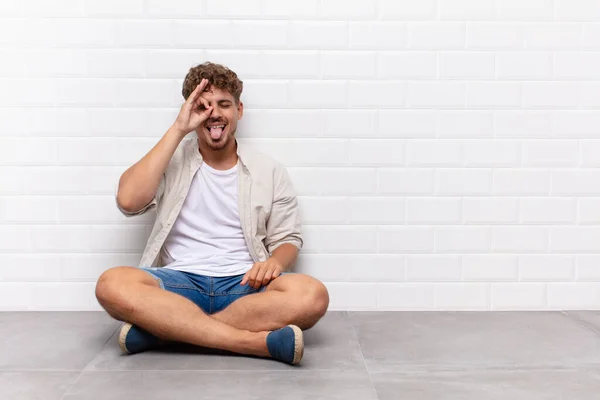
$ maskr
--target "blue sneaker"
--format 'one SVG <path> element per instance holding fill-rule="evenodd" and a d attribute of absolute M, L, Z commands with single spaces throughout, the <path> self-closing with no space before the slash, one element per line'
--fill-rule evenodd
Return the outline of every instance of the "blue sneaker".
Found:
<path fill-rule="evenodd" d="M 290 364 L 295 365 L 299 363 L 303 356 L 304 349 L 303 334 L 302 330 L 298 326 L 292 325 L 285 326 L 286 327 L 270 332 L 266 339 L 269 352 L 274 359 Z"/>
<path fill-rule="evenodd" d="M 152 349 L 166 342 L 148 332 L 129 323 L 125 323 L 121 328 L 118 341 L 121 349 L 124 353 L 131 354 L 137 353 Z"/>

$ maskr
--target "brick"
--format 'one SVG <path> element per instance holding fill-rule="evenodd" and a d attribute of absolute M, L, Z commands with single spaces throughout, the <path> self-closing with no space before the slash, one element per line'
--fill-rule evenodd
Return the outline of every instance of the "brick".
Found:
<path fill-rule="evenodd" d="M 356 197 L 346 199 L 346 205 L 348 209 L 348 216 L 347 221 L 351 224 L 403 224 L 405 221 L 405 200 L 401 198 L 390 198 Z"/>
<path fill-rule="evenodd" d="M 553 113 L 552 126 L 552 132 L 554 136 L 567 138 L 571 139 L 576 138 L 600 138 L 600 135 L 597 129 L 595 128 L 596 124 L 600 122 L 600 111 L 557 111 Z"/>
<path fill-rule="evenodd" d="M 513 224 L 518 222 L 518 199 L 504 198 L 465 198 L 462 205 L 463 209 L 462 213 L 465 224 L 497 224 L 501 223 L 508 224 Z"/>
<path fill-rule="evenodd" d="M 521 255 L 519 258 L 519 276 L 521 281 L 534 281 L 538 282 L 553 281 L 571 281 L 574 277 L 574 257 L 562 255 Z"/>
<path fill-rule="evenodd" d="M 576 199 L 564 198 L 522 198 L 520 201 L 520 222 L 527 224 L 573 224 L 576 220 L 576 208 L 577 204 Z"/>
<path fill-rule="evenodd" d="M 478 281 L 482 282 L 493 281 L 516 281 L 518 277 L 518 257 L 513 255 L 493 254 L 467 254 L 462 256 L 462 263 L 463 279 L 466 281 Z"/>
<path fill-rule="evenodd" d="M 448 281 L 460 281 L 461 277 L 461 261 L 460 256 L 446 255 L 409 255 L 407 258 L 407 281 L 441 282 Z"/>
<path fill-rule="evenodd" d="M 461 82 L 408 82 L 408 103 L 409 107 L 420 108 L 462 108 L 465 104 L 465 85 Z"/>
<path fill-rule="evenodd" d="M 308 138 L 321 136 L 321 132 L 317 126 L 321 126 L 321 121 L 326 115 L 330 115 L 332 111 L 328 111 L 324 116 L 319 110 L 284 110 L 262 109 L 244 109 L 243 119 L 238 122 L 238 129 L 243 132 L 243 137 L 248 138 L 280 138 L 284 137 L 297 138 Z"/>
<path fill-rule="evenodd" d="M 139 17 L 143 15 L 144 5 L 143 0 L 131 0 L 126 2 L 122 2 L 118 0 L 109 0 L 101 2 L 89 1 L 84 3 L 84 12 L 86 16 L 91 17 Z"/>
<path fill-rule="evenodd" d="M 273 157 L 275 159 L 287 166 L 295 167 L 302 166 L 341 166 L 348 165 L 348 150 L 345 142 L 337 139 L 245 139 L 240 143 L 246 143 L 258 150 Z"/>
<path fill-rule="evenodd" d="M 292 17 L 315 18 L 318 14 L 318 10 L 319 0 L 307 0 L 300 3 L 295 1 L 267 0 L 262 0 L 262 14 L 267 16 L 276 17 Z"/>
<path fill-rule="evenodd" d="M 156 143 L 156 139 L 130 138 L 63 138 L 58 140 L 58 160 L 60 165 L 97 166 L 119 165 L 123 166 L 132 165 L 148 153 Z"/>
<path fill-rule="evenodd" d="M 505 167 L 518 166 L 520 158 L 520 147 L 518 141 L 504 140 L 468 140 L 463 143 L 463 161 L 466 166 L 483 167 Z"/>
<path fill-rule="evenodd" d="M 577 222 L 580 224 L 600 224 L 600 198 L 577 198 L 578 204 L 578 213 Z"/>
<path fill-rule="evenodd" d="M 548 251 L 548 243 L 549 233 L 548 228 L 544 227 L 516 226 L 511 227 L 508 226 L 504 227 L 492 227 L 492 243 L 491 252 L 511 252 L 534 253 L 542 253 Z"/>
<path fill-rule="evenodd" d="M 20 195 L 16 196 L 4 196 L 0 197 L 0 222 L 7 224 L 27 223 L 30 224 L 50 224 L 58 222 L 57 211 L 57 199 L 52 197 L 40 196 L 31 196 Z M 3 264 L 6 266 L 9 264 Z"/>
<path fill-rule="evenodd" d="M 434 184 L 434 170 L 422 168 L 416 169 L 407 169 L 409 168 L 398 169 L 380 168 L 378 171 L 378 193 L 386 194 L 421 195 L 433 194 Z"/>
<path fill-rule="evenodd" d="M 174 45 L 184 45 L 201 44 L 196 41 L 200 38 L 205 37 L 204 33 L 208 33 L 210 27 L 217 27 L 220 25 L 213 25 L 202 23 L 177 22 L 154 20 L 143 20 L 119 20 L 115 21 L 116 41 L 116 46 L 121 47 L 169 47 Z M 193 28 L 193 34 L 183 40 L 182 32 L 191 33 Z M 204 40 L 204 44 L 208 44 L 212 42 Z"/>
<path fill-rule="evenodd" d="M 228 66 L 240 76 L 245 78 L 244 82 L 248 79 L 257 79 L 262 78 L 273 79 L 278 77 L 277 74 L 267 74 L 271 71 L 270 59 L 270 55 L 267 51 L 263 52 L 256 50 L 230 50 L 208 49 L 203 52 L 206 54 L 205 59 Z M 181 68 L 178 74 L 173 78 L 182 78 L 184 72 L 188 71 L 190 67 L 198 65 L 202 59 L 202 55 L 195 51 L 194 61 L 186 68 Z M 279 74 L 286 73 L 285 67 L 279 70 Z M 305 61 L 310 61 L 309 57 Z"/>
<path fill-rule="evenodd" d="M 367 2 L 359 0 L 322 0 L 320 3 L 319 16 L 324 18 L 343 19 L 373 19 L 376 15 L 376 2 Z"/>
<path fill-rule="evenodd" d="M 330 296 L 329 310 L 371 310 L 377 308 L 377 302 L 378 284 L 374 283 L 363 283 L 329 282 L 325 284 Z"/>
<path fill-rule="evenodd" d="M 466 32 L 466 44 L 467 48 L 472 49 L 488 50 L 515 49 L 523 48 L 524 36 L 523 29 L 521 25 L 513 23 L 504 23 L 500 22 L 496 23 L 486 22 L 474 22 L 467 23 Z"/>
<path fill-rule="evenodd" d="M 596 195 L 600 194 L 600 186 L 596 184 L 600 178 L 600 171 L 592 169 L 579 169 L 575 170 L 562 170 L 552 171 L 552 195 Z"/>
<path fill-rule="evenodd" d="M 579 142 L 572 140 L 526 140 L 522 142 L 522 162 L 524 167 L 576 167 L 579 163 Z"/>
<path fill-rule="evenodd" d="M 493 0 L 455 0 L 451 2 L 445 1 L 439 2 L 439 11 L 440 19 L 445 20 L 486 20 L 493 19 L 495 12 L 495 5 Z"/>
<path fill-rule="evenodd" d="M 600 86 L 597 82 L 580 82 L 578 85 L 579 106 L 582 108 L 598 108 L 600 105 L 600 96 L 598 93 Z"/>
<path fill-rule="evenodd" d="M 521 88 L 519 84 L 515 82 L 480 82 L 475 81 L 466 83 L 466 108 L 484 108 L 488 109 L 499 108 L 513 108 L 520 107 L 521 103 Z"/>
<path fill-rule="evenodd" d="M 432 253 L 434 249 L 434 231 L 432 228 L 412 227 L 388 227 L 382 226 L 378 228 L 378 248 L 379 252 L 392 253 Z"/>
<path fill-rule="evenodd" d="M 0 261 L 3 266 L 0 272 L 0 280 L 4 282 L 55 282 L 61 279 L 59 266 L 59 255 L 37 254 L 1 254 Z"/>
<path fill-rule="evenodd" d="M 234 17 L 256 17 L 260 15 L 261 11 L 261 0 L 206 0 L 206 11 L 208 16 L 225 17 L 229 18 Z"/>
<path fill-rule="evenodd" d="M 436 140 L 418 140 L 412 139 L 407 141 L 407 165 L 412 167 L 421 166 L 460 166 L 462 163 L 462 149 L 461 142 L 456 140 L 446 140 L 442 141 Z"/>
<path fill-rule="evenodd" d="M 493 120 L 493 113 L 488 111 L 462 111 L 454 111 L 444 110 L 437 113 L 437 123 L 436 128 L 437 136 L 441 138 L 475 138 L 492 137 L 494 133 Z M 466 145 L 472 141 L 466 141 Z"/>
<path fill-rule="evenodd" d="M 594 226 L 557 226 L 550 229 L 550 248 L 552 252 L 574 253 L 581 252 L 597 253 L 600 249 L 600 227 Z"/>
<path fill-rule="evenodd" d="M 578 104 L 578 84 L 570 82 L 523 82 L 523 108 L 561 108 L 565 109 L 572 108 L 576 108 Z"/>
<path fill-rule="evenodd" d="M 145 11 L 148 15 L 159 18 L 182 17 L 190 17 L 206 15 L 205 10 L 205 0 L 174 0 L 167 2 L 160 0 L 145 0 L 144 5 Z"/>
<path fill-rule="evenodd" d="M 487 79 L 495 79 L 495 56 L 493 52 L 469 52 L 453 51 L 451 52 L 441 52 L 439 56 L 439 73 L 441 78 L 448 79 L 464 79 L 468 80 Z"/>
<path fill-rule="evenodd" d="M 481 283 L 441 283 L 436 285 L 434 290 L 435 302 L 435 310 L 454 310 L 458 309 L 465 310 L 489 310 L 490 306 L 489 302 L 490 292 L 489 285 Z"/>
<path fill-rule="evenodd" d="M 291 176 L 299 195 L 345 195 L 374 194 L 377 189 L 377 170 L 366 168 L 289 168 L 288 171 Z"/>
<path fill-rule="evenodd" d="M 408 47 L 415 49 L 428 49 L 432 50 L 455 49 L 464 49 L 465 45 L 465 26 L 463 23 L 447 22 L 424 22 L 422 23 L 409 23 L 408 28 Z"/>
<path fill-rule="evenodd" d="M 492 186 L 492 171 L 488 169 L 468 169 L 449 168 L 445 169 L 437 169 L 435 179 L 436 194 L 453 195 L 478 195 L 491 194 Z"/>
<path fill-rule="evenodd" d="M 406 201 L 406 210 L 407 224 L 456 224 L 460 223 L 461 215 L 461 203 L 460 199 L 450 198 L 408 198 Z"/>
<path fill-rule="evenodd" d="M 349 99 L 351 108 L 393 108 L 404 107 L 406 103 L 406 83 L 401 81 L 350 81 L 349 86 Z"/>
<path fill-rule="evenodd" d="M 59 258 L 60 276 L 62 282 L 96 282 L 102 273 L 110 268 L 118 266 L 138 266 L 141 256 L 139 253 L 115 253 L 111 254 L 61 254 Z"/>
<path fill-rule="evenodd" d="M 377 246 L 377 229 L 374 227 L 362 226 L 326 226 L 323 225 L 311 227 L 314 233 L 313 237 L 316 241 L 316 247 L 319 253 L 375 253 Z"/>
<path fill-rule="evenodd" d="M 288 41 L 288 23 L 284 21 L 233 21 L 232 24 L 234 46 L 246 48 L 279 48 L 286 45 Z M 216 36 L 214 34 L 210 36 Z"/>
<path fill-rule="evenodd" d="M 596 73 L 600 67 L 600 52 L 557 52 L 555 55 L 555 77 L 561 79 L 574 79 L 583 80 L 588 79 L 592 80 L 596 78 Z"/>
<path fill-rule="evenodd" d="M 555 16 L 558 21 L 597 21 L 600 17 L 600 4 L 593 0 L 556 0 L 555 11 Z"/>
<path fill-rule="evenodd" d="M 358 79 L 375 77 L 376 73 L 376 55 L 372 52 L 349 52 L 331 51 L 321 54 L 321 66 L 323 77 L 328 78 L 353 78 Z"/>
<path fill-rule="evenodd" d="M 435 249 L 436 253 L 474 253 L 489 252 L 490 246 L 490 229 L 487 227 L 475 227 L 461 226 L 459 227 L 437 227 L 435 230 Z"/>
<path fill-rule="evenodd" d="M 350 255 L 328 254 L 301 254 L 298 259 L 297 268 L 299 272 L 305 273 L 315 277 L 320 280 L 326 282 L 396 282 L 405 281 L 406 267 L 405 255 L 392 255 L 370 254 L 366 255 L 354 254 Z M 365 265 L 370 265 L 370 268 L 365 268 Z"/>
<path fill-rule="evenodd" d="M 234 40 L 234 30 L 231 21 L 223 20 L 181 20 L 173 22 L 173 42 L 175 46 L 184 47 L 220 48 L 233 46 Z M 218 35 L 214 34 L 218 31 Z"/>
<path fill-rule="evenodd" d="M 355 49 L 398 49 L 407 47 L 407 27 L 405 23 L 380 21 L 350 21 L 350 27 L 349 40 L 350 48 Z"/>
<path fill-rule="evenodd" d="M 553 71 L 553 54 L 548 52 L 524 52 L 499 52 L 496 56 L 496 74 L 497 78 L 504 80 L 551 80 Z"/>
<path fill-rule="evenodd" d="M 322 117 L 321 133 L 325 136 L 330 137 L 341 137 L 345 138 L 352 137 L 364 137 L 368 138 L 377 136 L 376 121 L 377 123 L 377 110 L 327 110 Z M 307 120 L 312 126 L 311 130 L 315 128 L 311 120 Z"/>
<path fill-rule="evenodd" d="M 296 21 L 290 23 L 289 46 L 296 48 L 340 48 L 345 47 L 349 44 L 348 22 L 316 22 L 308 21 L 304 22 Z"/>
<path fill-rule="evenodd" d="M 496 3 L 497 18 L 500 20 L 513 21 L 552 21 L 554 17 L 554 0 L 503 0 Z"/>
<path fill-rule="evenodd" d="M 549 309 L 566 310 L 596 310 L 600 305 L 600 283 L 571 283 L 549 283 L 547 286 L 547 300 Z"/>
<path fill-rule="evenodd" d="M 404 154 L 406 145 L 404 140 L 388 139 L 352 139 L 350 142 L 350 163 L 353 165 L 371 165 L 375 166 L 386 165 L 402 165 L 406 162 Z"/>
<path fill-rule="evenodd" d="M 244 80 L 244 92 L 243 96 L 245 105 L 249 108 L 284 108 L 288 101 L 288 85 L 286 81 L 272 80 L 262 80 L 248 81 Z"/>
<path fill-rule="evenodd" d="M 427 20 L 436 18 L 437 7 L 436 0 L 425 0 L 417 2 L 406 0 L 380 0 L 380 16 L 384 19 L 415 20 Z"/>
<path fill-rule="evenodd" d="M 541 49 L 550 50 L 573 50 L 580 49 L 582 44 L 582 25 L 570 23 L 534 23 L 524 25 L 525 48 L 535 50 Z"/>
<path fill-rule="evenodd" d="M 554 132 L 555 128 L 553 122 L 553 113 L 546 111 L 499 111 L 495 112 L 494 125 L 494 131 L 497 138 L 546 138 L 555 136 Z"/>
<path fill-rule="evenodd" d="M 597 266 L 600 265 L 600 255 L 594 254 L 587 254 L 583 255 L 575 255 L 576 261 L 575 260 L 576 271 L 576 281 L 591 281 L 600 282 L 600 268 Z"/>
<path fill-rule="evenodd" d="M 294 107 L 303 108 L 345 108 L 348 100 L 348 88 L 346 82 L 340 81 L 294 81 L 289 84 L 289 104 Z"/>
<path fill-rule="evenodd" d="M 307 225 L 312 224 L 344 224 L 348 219 L 348 207 L 344 199 L 345 198 L 333 197 L 299 197 L 298 200 L 300 216 L 302 223 Z"/>
<path fill-rule="evenodd" d="M 320 68 L 319 53 L 316 51 L 267 51 L 259 55 L 259 62 L 262 58 L 262 61 L 257 63 L 261 67 L 263 76 L 294 78 L 318 78 L 320 74 Z"/>
<path fill-rule="evenodd" d="M 550 191 L 550 175 L 548 171 L 541 170 L 507 169 L 499 169 L 494 171 L 494 194 L 499 195 L 508 195 L 512 196 L 529 195 L 548 195 Z"/>
<path fill-rule="evenodd" d="M 56 165 L 58 161 L 57 140 L 50 138 L 0 138 L 0 165 L 12 166 L 39 165 Z"/>
<path fill-rule="evenodd" d="M 383 52 L 378 55 L 378 76 L 383 78 L 398 79 L 435 79 L 437 76 L 437 54 L 429 52 Z"/>
<path fill-rule="evenodd" d="M 542 310 L 546 309 L 546 285 L 538 283 L 496 283 L 491 285 L 491 310 Z"/>
<path fill-rule="evenodd" d="M 415 138 L 419 138 L 434 137 L 436 130 L 436 118 L 434 112 L 427 110 L 378 110 L 378 135 L 382 137 Z"/>
<path fill-rule="evenodd" d="M 398 283 L 380 283 L 377 287 L 377 308 L 384 310 L 432 310 L 434 303 L 434 286 L 430 284 L 416 284 L 408 283 L 404 284 Z"/>

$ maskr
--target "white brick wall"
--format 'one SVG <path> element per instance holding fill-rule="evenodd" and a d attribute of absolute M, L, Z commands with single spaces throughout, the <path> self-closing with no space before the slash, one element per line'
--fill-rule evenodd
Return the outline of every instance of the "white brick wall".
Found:
<path fill-rule="evenodd" d="M 93 294 L 95 280 L 107 267 L 137 264 L 152 221 L 152 215 L 127 220 L 116 211 L 113 194 L 119 175 L 152 147 L 174 119 L 181 103 L 181 83 L 189 67 L 208 60 L 229 65 L 244 81 L 245 116 L 240 125 L 239 138 L 268 152 L 287 166 L 298 192 L 306 242 L 297 269 L 322 279 L 331 290 L 331 309 L 449 310 L 599 309 L 600 301 L 600 7 L 595 0 L 185 0 L 67 1 L 21 0 L 0 3 L 0 269 L 0 310 L 99 310 Z"/>

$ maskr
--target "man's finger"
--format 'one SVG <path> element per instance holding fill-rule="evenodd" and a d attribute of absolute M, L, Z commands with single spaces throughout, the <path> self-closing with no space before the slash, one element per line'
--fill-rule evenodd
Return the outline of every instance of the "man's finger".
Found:
<path fill-rule="evenodd" d="M 193 105 L 196 103 L 196 99 L 203 89 L 201 87 L 203 86 L 204 80 L 202 80 L 202 82 L 196 86 L 196 87 L 192 93 L 189 96 L 187 100 L 187 102 L 189 105 Z"/>
<path fill-rule="evenodd" d="M 256 276 L 260 268 L 259 267 L 256 263 L 250 272 L 249 270 L 249 278 L 248 280 L 251 287 L 254 287 L 255 283 Z"/>
<path fill-rule="evenodd" d="M 269 269 L 265 274 L 263 280 L 262 279 L 262 284 L 263 286 L 267 284 L 272 280 L 274 272 L 276 272 L 272 269 Z"/>
<path fill-rule="evenodd" d="M 268 271 L 268 267 L 267 269 L 264 265 L 262 267 L 257 274 L 256 278 L 255 287 L 256 288 L 260 287 L 265 277 L 265 275 Z"/>
<path fill-rule="evenodd" d="M 244 276 L 240 284 L 242 285 L 246 285 L 244 284 L 248 283 L 250 274 L 252 270 L 251 268 Z"/>

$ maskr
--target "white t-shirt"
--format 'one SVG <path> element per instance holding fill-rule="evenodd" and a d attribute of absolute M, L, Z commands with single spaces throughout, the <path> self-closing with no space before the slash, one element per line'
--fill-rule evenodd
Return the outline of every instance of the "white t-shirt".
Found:
<path fill-rule="evenodd" d="M 254 265 L 243 234 L 238 208 L 238 176 L 237 165 L 233 168 L 223 171 L 217 170 L 203 163 L 195 175 L 181 210 L 161 250 L 161 254 L 164 267 L 208 276 L 231 276 L 245 273 Z"/>

